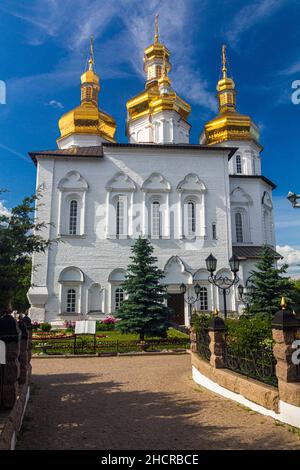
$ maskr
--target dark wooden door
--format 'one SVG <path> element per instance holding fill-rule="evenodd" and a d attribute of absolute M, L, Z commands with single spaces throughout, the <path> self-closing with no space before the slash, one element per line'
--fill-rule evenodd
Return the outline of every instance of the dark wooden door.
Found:
<path fill-rule="evenodd" d="M 171 317 L 171 321 L 179 325 L 183 325 L 185 324 L 184 313 L 184 299 L 183 294 L 179 293 L 181 294 L 168 294 L 168 307 L 172 309 Z"/>

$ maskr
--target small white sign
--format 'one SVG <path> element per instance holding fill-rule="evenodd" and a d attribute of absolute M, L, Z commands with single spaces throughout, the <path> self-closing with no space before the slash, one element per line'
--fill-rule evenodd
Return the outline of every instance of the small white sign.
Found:
<path fill-rule="evenodd" d="M 0 340 L 0 364 L 6 364 L 6 343 L 5 345 L 4 341 Z"/>
<path fill-rule="evenodd" d="M 96 331 L 96 321 L 94 320 L 85 320 L 83 321 L 76 321 L 75 324 L 75 334 L 88 334 L 95 335 Z"/>

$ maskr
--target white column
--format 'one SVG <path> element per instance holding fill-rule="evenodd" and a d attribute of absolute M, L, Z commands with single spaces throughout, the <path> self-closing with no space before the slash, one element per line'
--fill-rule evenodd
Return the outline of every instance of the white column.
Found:
<path fill-rule="evenodd" d="M 165 216 L 165 220 L 163 226 L 164 229 L 163 234 L 163 238 L 168 239 L 170 238 L 170 216 L 169 197 L 169 193 L 166 193 L 165 202 L 165 210 L 164 212 Z"/>
<path fill-rule="evenodd" d="M 178 211 L 178 225 L 177 223 L 178 231 L 178 235 L 179 239 L 183 239 L 183 219 L 182 215 L 183 211 L 182 202 L 182 192 L 179 192 Z M 174 229 L 175 231 L 175 226 Z M 176 224 L 175 225 L 176 227 Z"/>
<path fill-rule="evenodd" d="M 87 192 L 83 191 L 82 196 L 82 216 L 80 222 L 80 235 L 84 235 L 86 230 L 86 193 Z"/>
<path fill-rule="evenodd" d="M 200 235 L 204 237 L 207 235 L 206 218 L 206 212 L 205 197 L 205 193 L 202 193 L 201 196 L 201 230 Z"/>
<path fill-rule="evenodd" d="M 143 236 L 147 237 L 149 235 L 148 230 L 148 217 L 147 198 L 147 194 L 148 193 L 144 192 L 142 194 L 142 232 Z"/>

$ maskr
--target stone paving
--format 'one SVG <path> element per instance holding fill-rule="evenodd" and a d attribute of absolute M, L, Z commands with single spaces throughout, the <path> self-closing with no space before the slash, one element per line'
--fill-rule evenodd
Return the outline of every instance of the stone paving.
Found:
<path fill-rule="evenodd" d="M 199 387 L 191 379 L 190 355 L 186 355 L 86 358 L 33 358 L 33 379 L 32 394 L 27 410 L 22 433 L 19 438 L 18 449 L 160 449 L 168 450 L 201 449 L 300 449 L 300 436 L 292 432 L 289 426 L 279 424 L 270 418 L 265 417 Z"/>

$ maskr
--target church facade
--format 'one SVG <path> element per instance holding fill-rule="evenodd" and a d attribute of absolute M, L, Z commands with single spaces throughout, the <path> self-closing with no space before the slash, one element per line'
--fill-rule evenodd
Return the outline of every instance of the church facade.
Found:
<path fill-rule="evenodd" d="M 217 85 L 219 115 L 206 124 L 197 145 L 189 143 L 190 126 L 188 119 L 191 108 L 173 89 L 168 75 L 170 70 L 169 51 L 160 41 L 157 27 L 153 44 L 145 49 L 144 66 L 146 77 L 145 89 L 127 102 L 127 131 L 128 143 L 117 143 L 114 139 L 116 124 L 111 116 L 98 108 L 100 80 L 94 69 L 93 47 L 91 42 L 89 65 L 81 77 L 81 102 L 79 106 L 63 115 L 59 122 L 60 133 L 55 150 L 29 152 L 37 167 L 37 186 L 42 188 L 43 197 L 36 216 L 48 224 L 43 236 L 57 240 L 45 254 L 37 252 L 33 259 L 32 285 L 28 294 L 32 319 L 56 324 L 81 318 L 102 318 L 109 314 L 116 314 L 125 295 L 122 285 L 131 253 L 131 247 L 138 236 L 148 237 L 153 244 L 159 267 L 166 273 L 162 281 L 167 287 L 169 304 L 174 310 L 173 320 L 180 324 L 189 324 L 190 317 L 187 297 L 193 295 L 195 283 L 201 286 L 199 298 L 194 307 L 202 311 L 223 310 L 223 300 L 217 288 L 209 284 L 205 261 L 211 252 L 218 259 L 217 272 L 232 276 L 229 266 L 229 258 L 234 254 L 240 259 L 239 283 L 245 286 L 263 244 L 268 244 L 273 251 L 275 244 L 272 193 L 275 185 L 261 174 L 261 150 L 258 129 L 250 117 L 237 113 L 235 84 L 227 73 L 225 46 L 222 55 L 222 76 Z M 244 306 L 234 286 L 227 297 L 227 309 L 233 312 L 241 312 Z M 185 295 L 180 288 L 182 282 L 187 286 Z"/>

